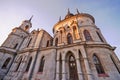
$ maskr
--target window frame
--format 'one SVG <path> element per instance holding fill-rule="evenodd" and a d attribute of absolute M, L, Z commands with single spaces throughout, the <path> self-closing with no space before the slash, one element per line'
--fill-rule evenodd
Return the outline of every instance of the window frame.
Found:
<path fill-rule="evenodd" d="M 84 30 L 84 33 L 83 31 L 85 38 L 85 40 L 88 41 L 92 41 L 93 40 L 88 30 Z"/>
<path fill-rule="evenodd" d="M 73 38 L 70 32 L 69 34 L 68 32 L 67 37 L 67 42 L 68 44 L 72 44 L 73 42 Z"/>
<path fill-rule="evenodd" d="M 42 73 L 44 69 L 45 62 L 45 58 L 44 55 L 41 59 L 39 67 L 38 72 Z"/>
<path fill-rule="evenodd" d="M 11 60 L 11 57 L 8 57 L 5 61 L 2 66 L 2 69 L 6 69 Z"/>

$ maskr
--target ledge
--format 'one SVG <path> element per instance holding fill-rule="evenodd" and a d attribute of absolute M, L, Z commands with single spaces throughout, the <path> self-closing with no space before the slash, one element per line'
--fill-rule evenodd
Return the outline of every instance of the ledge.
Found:
<path fill-rule="evenodd" d="M 98 74 L 98 77 L 109 77 L 109 75 L 107 74 Z"/>

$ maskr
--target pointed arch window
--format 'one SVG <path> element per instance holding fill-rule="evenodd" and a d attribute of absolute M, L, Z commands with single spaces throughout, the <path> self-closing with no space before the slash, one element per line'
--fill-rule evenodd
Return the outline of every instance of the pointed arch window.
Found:
<path fill-rule="evenodd" d="M 6 69 L 11 59 L 10 57 L 6 59 L 2 67 L 2 69 Z"/>
<path fill-rule="evenodd" d="M 58 46 L 58 38 L 56 38 L 55 41 L 55 46 Z"/>
<path fill-rule="evenodd" d="M 111 56 L 111 59 L 113 62 L 116 68 L 120 75 L 120 70 L 115 62 L 114 58 L 113 58 L 111 54 L 110 58 Z"/>
<path fill-rule="evenodd" d="M 105 74 L 105 73 L 101 64 L 100 61 L 96 55 L 93 56 L 93 61 L 95 66 L 98 73 L 99 74 Z"/>
<path fill-rule="evenodd" d="M 98 32 L 96 32 L 99 38 L 102 42 L 104 42 L 102 38 Z"/>
<path fill-rule="evenodd" d="M 25 71 L 26 72 L 28 72 L 32 61 L 32 57 L 30 57 L 27 67 Z"/>
<path fill-rule="evenodd" d="M 27 46 L 28 48 L 32 40 L 32 38 L 30 38 L 28 43 Z"/>
<path fill-rule="evenodd" d="M 15 70 L 15 71 L 19 71 L 18 70 L 22 61 L 22 57 L 20 57 L 18 64 L 17 62 L 17 66 Z"/>
<path fill-rule="evenodd" d="M 50 46 L 54 45 L 53 44 L 53 39 L 51 39 L 50 42 Z"/>
<path fill-rule="evenodd" d="M 73 55 L 70 55 L 69 58 L 69 72 L 70 80 L 78 80 L 77 69 L 76 63 L 75 59 Z"/>
<path fill-rule="evenodd" d="M 49 41 L 48 39 L 46 47 L 49 47 Z"/>
<path fill-rule="evenodd" d="M 61 38 L 61 44 L 62 42 L 62 38 L 63 34 L 62 36 L 63 32 L 64 31 L 60 30 Z"/>
<path fill-rule="evenodd" d="M 27 24 L 25 27 L 25 31 L 26 31 L 30 28 L 29 27 Z"/>
<path fill-rule="evenodd" d="M 76 26 L 73 26 L 73 33 L 76 40 L 77 37 L 77 31 Z"/>
<path fill-rule="evenodd" d="M 38 72 L 43 72 L 45 61 L 45 57 L 43 56 L 41 60 Z"/>
<path fill-rule="evenodd" d="M 73 42 L 72 35 L 69 33 L 68 32 L 67 39 L 68 44 L 72 44 Z"/>
<path fill-rule="evenodd" d="M 84 34 L 86 41 L 91 41 L 92 39 L 92 38 L 88 30 L 84 30 Z"/>
<path fill-rule="evenodd" d="M 18 43 L 16 43 L 13 49 L 16 49 L 18 45 Z"/>

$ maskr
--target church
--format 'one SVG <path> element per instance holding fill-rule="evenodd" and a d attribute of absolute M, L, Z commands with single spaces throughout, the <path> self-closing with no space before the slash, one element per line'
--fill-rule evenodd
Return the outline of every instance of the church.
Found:
<path fill-rule="evenodd" d="M 114 51 L 116 47 L 113 47 L 109 44 L 107 42 L 100 30 L 95 24 L 95 20 L 93 16 L 87 13 L 81 13 L 77 10 L 75 14 L 71 13 L 68 9 L 68 11 L 66 15 L 63 20 L 60 18 L 58 22 L 56 22 L 52 29 L 53 33 L 53 37 L 46 31 L 42 29 L 34 30 L 30 32 L 30 28 L 32 27 L 31 18 L 28 20 L 24 20 L 21 24 L 20 26 L 14 28 L 0 47 L 0 80 L 120 80 L 120 62 Z"/>

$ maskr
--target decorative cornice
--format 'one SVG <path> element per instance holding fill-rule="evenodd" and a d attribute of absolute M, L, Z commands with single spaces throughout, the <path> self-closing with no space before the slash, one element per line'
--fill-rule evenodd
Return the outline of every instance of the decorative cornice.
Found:
<path fill-rule="evenodd" d="M 11 54 L 16 54 L 16 50 L 10 48 L 4 47 L 0 47 L 0 52 Z"/>
<path fill-rule="evenodd" d="M 54 34 L 54 29 L 57 25 L 61 24 L 61 23 L 73 18 L 80 17 L 89 17 L 93 22 L 94 24 L 95 22 L 95 20 L 93 16 L 89 14 L 85 13 L 81 13 L 74 15 L 68 18 L 66 18 L 62 20 L 61 21 L 56 23 L 53 28 L 53 32 Z"/>

